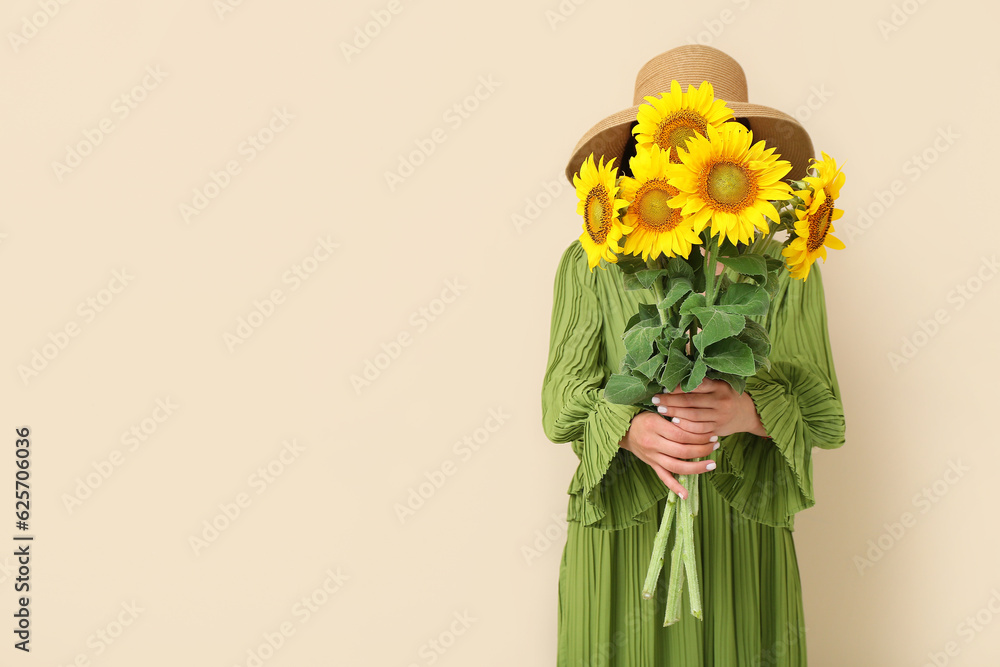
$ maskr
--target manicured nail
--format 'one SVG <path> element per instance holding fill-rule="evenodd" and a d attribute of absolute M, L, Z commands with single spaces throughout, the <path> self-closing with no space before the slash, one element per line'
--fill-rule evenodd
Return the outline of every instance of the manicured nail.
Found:
<path fill-rule="evenodd" d="M 651 399 L 651 402 L 654 404 L 658 405 L 660 402 L 660 400 L 658 396 L 654 395 Z"/>
<path fill-rule="evenodd" d="M 711 442 L 715 442 L 718 441 L 718 437 L 717 435 L 713 435 L 710 439 Z"/>
<path fill-rule="evenodd" d="M 674 417 L 670 420 L 674 423 L 679 423 L 679 418 L 675 417 Z"/>
<path fill-rule="evenodd" d="M 706 469 L 707 470 L 711 470 L 715 469 L 716 465 L 717 464 L 713 461 L 712 461 L 707 464 Z"/>
<path fill-rule="evenodd" d="M 665 406 L 661 406 L 657 408 L 657 411 L 662 414 L 667 414 L 667 409 Z"/>
<path fill-rule="evenodd" d="M 718 450 L 722 443 L 716 442 L 713 448 L 713 451 Z"/>

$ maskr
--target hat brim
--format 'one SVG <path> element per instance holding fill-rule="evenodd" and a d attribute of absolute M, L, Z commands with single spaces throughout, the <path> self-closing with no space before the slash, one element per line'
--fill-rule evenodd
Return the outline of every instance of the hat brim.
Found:
<path fill-rule="evenodd" d="M 801 124 L 791 116 L 775 109 L 757 104 L 732 101 L 727 101 L 726 105 L 732 110 L 735 118 L 747 118 L 755 141 L 764 140 L 769 148 L 774 147 L 781 158 L 790 161 L 792 168 L 786 178 L 799 180 L 806 175 L 810 158 L 814 157 L 814 150 L 810 136 Z M 585 133 L 574 149 L 565 171 L 568 180 L 572 184 L 574 175 L 579 172 L 582 162 L 593 152 L 596 160 L 603 156 L 606 162 L 610 159 L 620 160 L 630 137 L 630 126 L 636 119 L 640 105 L 635 105 L 608 116 L 596 124 Z"/>

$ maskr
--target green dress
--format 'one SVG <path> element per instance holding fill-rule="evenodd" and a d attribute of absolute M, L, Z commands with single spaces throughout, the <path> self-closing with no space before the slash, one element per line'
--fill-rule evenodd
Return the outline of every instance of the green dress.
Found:
<path fill-rule="evenodd" d="M 806 281 L 791 279 L 785 270 L 767 316 L 753 317 L 770 332 L 772 367 L 748 378 L 746 389 L 754 401 L 769 438 L 739 432 L 725 437 L 712 457 L 718 468 L 700 475 L 701 507 L 694 521 L 704 613 L 702 621 L 690 616 L 687 592 L 683 593 L 681 622 L 663 628 L 672 536 L 668 541 L 666 562 L 653 600 L 640 598 L 655 536 L 669 490 L 646 463 L 617 445 L 641 407 L 612 404 L 604 399 L 603 388 L 610 374 L 618 371 L 624 352 L 621 334 L 640 303 L 654 303 L 651 290 L 625 291 L 618 265 L 588 269 L 586 253 L 577 238 L 562 255 L 555 278 L 549 354 L 541 392 L 543 431 L 550 442 L 569 443 L 580 462 L 568 488 L 568 533 L 558 573 L 558 667 L 699 667 L 806 666 L 806 641 L 800 578 L 792 534 L 794 514 L 814 505 L 811 448 L 837 448 L 844 444 L 845 422 L 828 334 L 820 266 L 814 264 Z M 771 240 L 764 251 L 780 259 L 781 243 Z"/>

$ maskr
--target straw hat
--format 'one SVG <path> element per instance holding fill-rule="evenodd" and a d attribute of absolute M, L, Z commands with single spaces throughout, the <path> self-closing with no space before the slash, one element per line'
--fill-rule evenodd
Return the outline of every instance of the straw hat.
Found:
<path fill-rule="evenodd" d="M 702 45 L 685 45 L 667 51 L 650 60 L 639 70 L 635 84 L 633 105 L 602 120 L 585 133 L 574 149 L 565 171 L 570 184 L 586 158 L 593 152 L 597 161 L 601 155 L 615 159 L 617 167 L 631 136 L 630 128 L 646 96 L 658 96 L 670 90 L 671 80 L 677 80 L 685 92 L 689 85 L 700 86 L 703 81 L 711 82 L 715 98 L 724 100 L 736 118 L 748 119 L 755 143 L 762 139 L 784 159 L 792 163 L 792 168 L 786 178 L 800 179 L 806 175 L 810 157 L 814 156 L 812 142 L 806 130 L 793 117 L 770 107 L 749 103 L 746 78 L 742 67 L 732 58 L 718 49 Z"/>

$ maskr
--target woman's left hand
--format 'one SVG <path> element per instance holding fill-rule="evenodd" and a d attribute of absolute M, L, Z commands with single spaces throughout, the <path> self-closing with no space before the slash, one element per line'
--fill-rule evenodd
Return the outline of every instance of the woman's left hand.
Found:
<path fill-rule="evenodd" d="M 754 402 L 746 391 L 739 395 L 726 381 L 706 378 L 698 386 L 689 392 L 683 392 L 679 386 L 668 393 L 660 393 L 652 396 L 652 402 L 658 405 L 658 411 L 683 429 L 695 433 L 713 433 L 721 438 L 732 433 L 746 432 L 765 437 L 769 437 L 760 419 Z"/>

